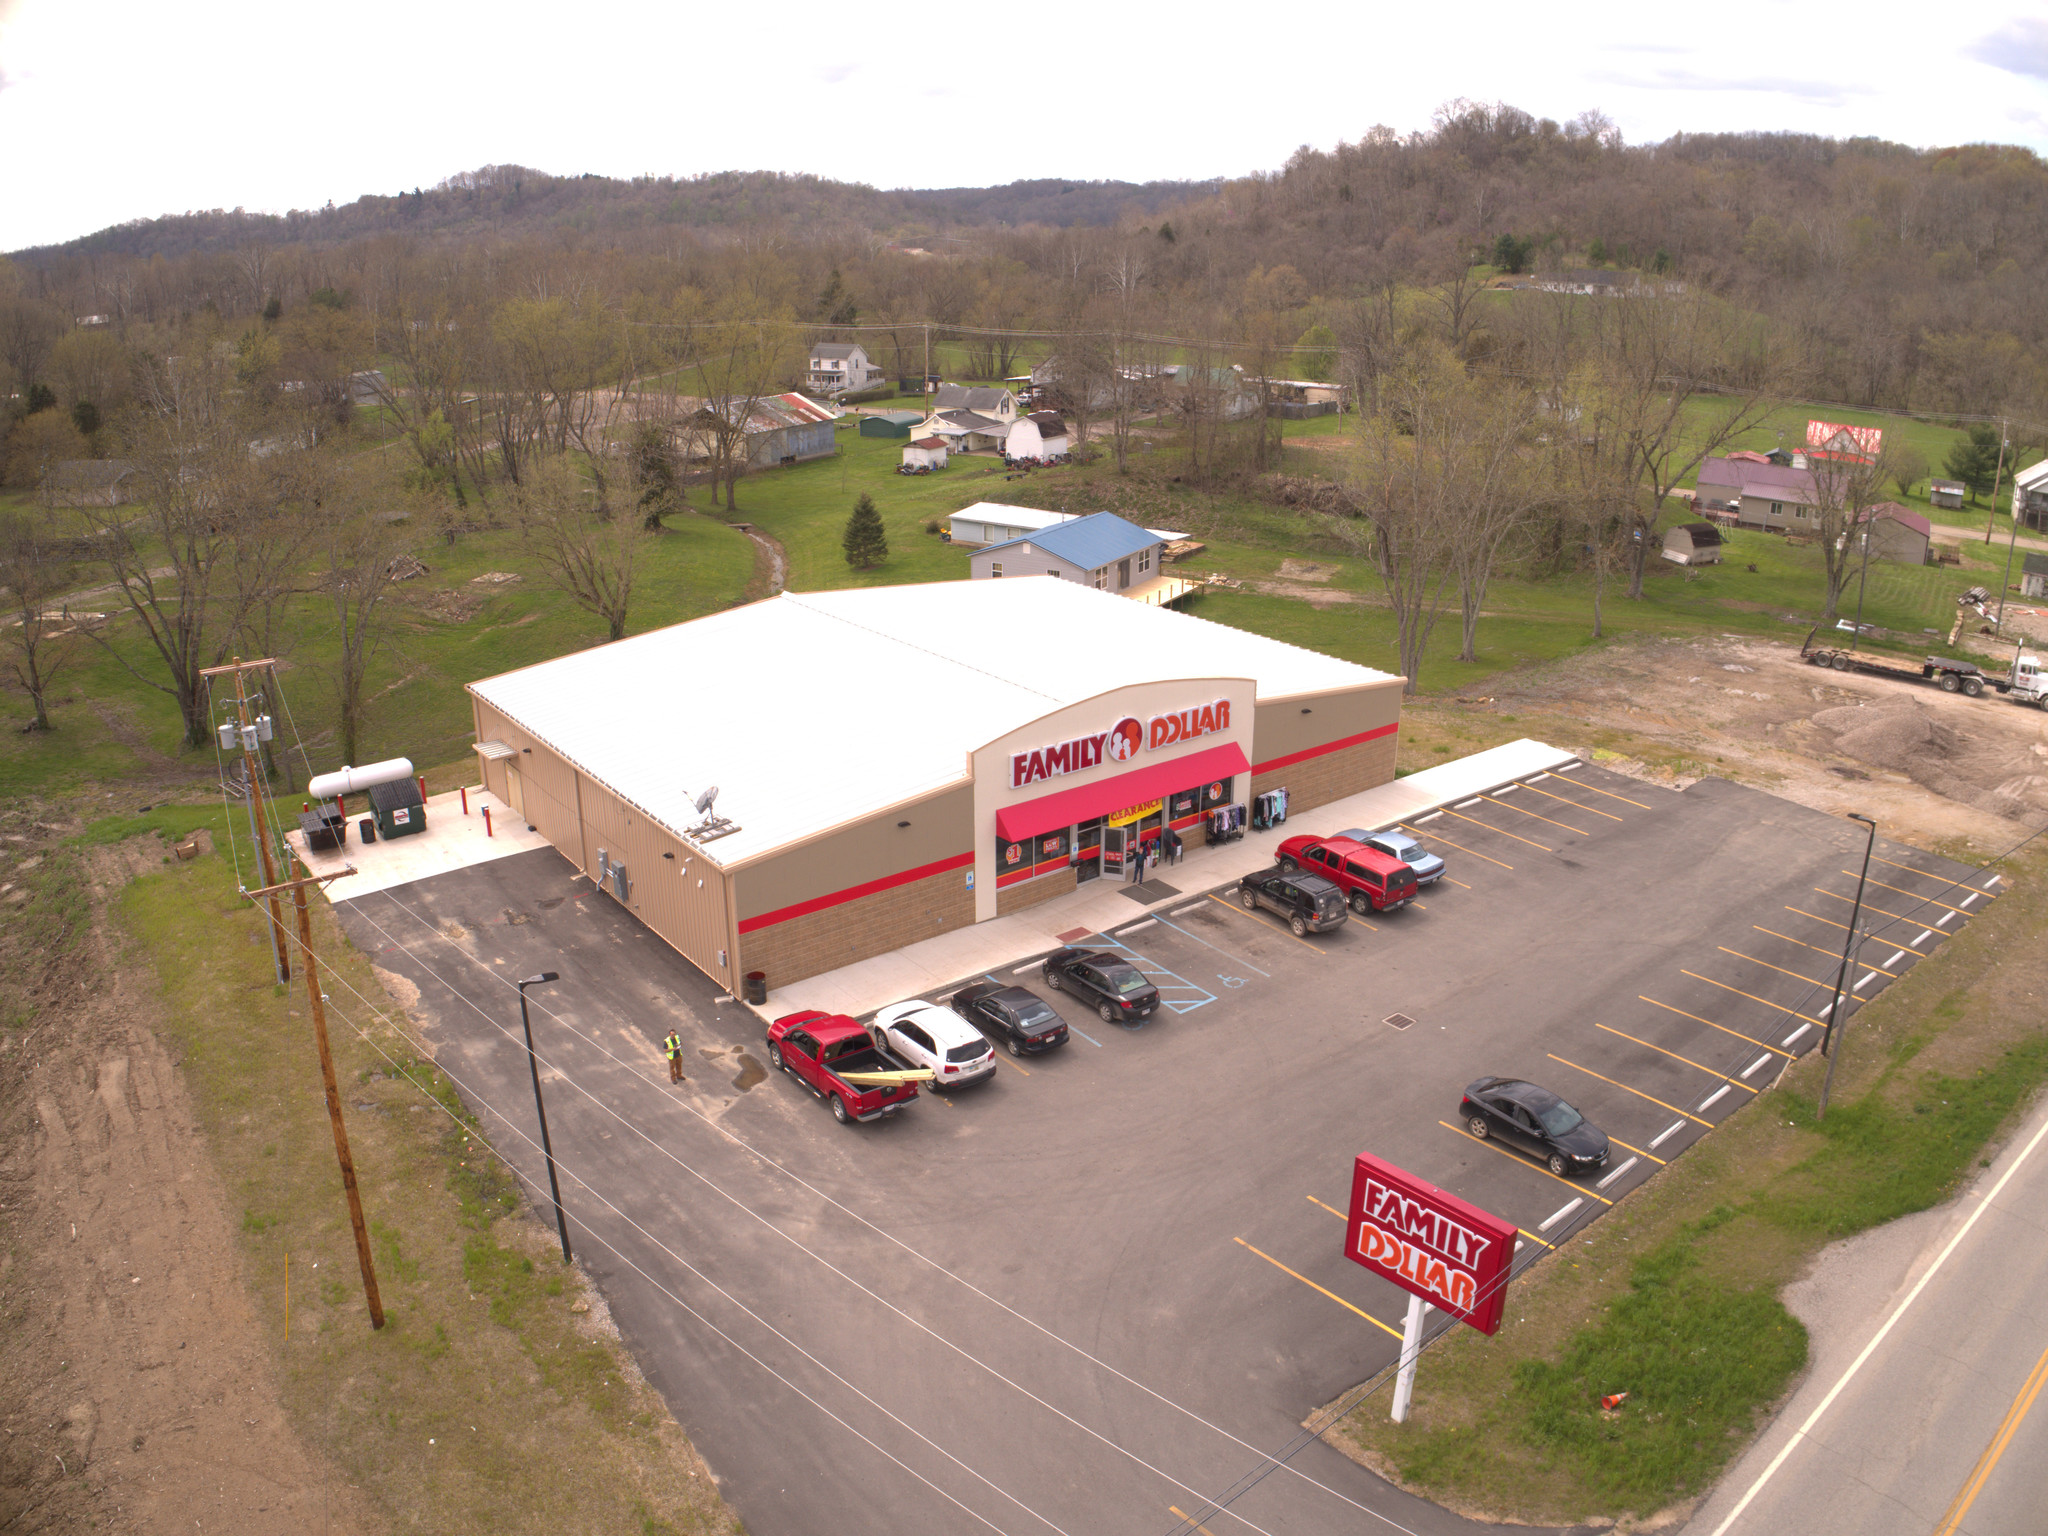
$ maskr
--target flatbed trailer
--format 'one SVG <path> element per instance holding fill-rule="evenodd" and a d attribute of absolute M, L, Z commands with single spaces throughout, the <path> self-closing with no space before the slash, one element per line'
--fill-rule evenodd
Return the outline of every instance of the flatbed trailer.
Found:
<path fill-rule="evenodd" d="M 1990 682 L 1975 663 L 1930 654 L 1918 665 L 1907 659 L 1856 651 L 1809 647 L 1802 649 L 1802 659 L 1814 665 L 1916 682 L 1931 681 L 1944 691 L 1964 694 L 1973 698 L 1981 696 Z"/>

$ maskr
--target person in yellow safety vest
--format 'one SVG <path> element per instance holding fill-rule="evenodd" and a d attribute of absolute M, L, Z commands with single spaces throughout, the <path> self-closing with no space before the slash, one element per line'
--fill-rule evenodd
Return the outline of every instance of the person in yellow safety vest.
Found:
<path fill-rule="evenodd" d="M 685 1080 L 681 1068 L 682 1042 L 678 1033 L 672 1029 L 663 1043 L 669 1064 L 671 1083 L 681 1082 Z"/>

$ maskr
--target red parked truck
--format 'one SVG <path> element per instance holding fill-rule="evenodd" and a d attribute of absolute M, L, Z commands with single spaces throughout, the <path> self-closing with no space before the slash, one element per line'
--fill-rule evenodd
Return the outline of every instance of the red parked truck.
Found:
<path fill-rule="evenodd" d="M 906 1065 L 878 1049 L 866 1028 L 848 1017 L 811 1010 L 777 1018 L 767 1029 L 767 1049 L 771 1064 L 799 1080 L 828 1103 L 840 1123 L 875 1120 L 893 1114 L 918 1096 L 915 1080 L 872 1083 L 848 1079 L 869 1074 L 907 1072 Z"/>
<path fill-rule="evenodd" d="M 1276 856 L 1281 869 L 1299 869 L 1324 876 L 1345 891 L 1353 910 L 1362 914 L 1368 911 L 1391 912 L 1399 909 L 1415 898 L 1419 888 L 1414 870 L 1405 862 L 1350 838 L 1299 836 L 1283 840 Z"/>

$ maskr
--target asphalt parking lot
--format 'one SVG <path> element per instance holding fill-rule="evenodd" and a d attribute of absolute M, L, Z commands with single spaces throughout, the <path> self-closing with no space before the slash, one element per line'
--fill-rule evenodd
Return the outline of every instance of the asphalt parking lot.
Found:
<path fill-rule="evenodd" d="M 1304 939 L 1212 892 L 1081 942 L 1122 952 L 1160 984 L 1166 1006 L 1138 1028 L 1109 1025 L 1043 986 L 1027 955 L 992 978 L 1031 986 L 1070 1020 L 1069 1045 L 1022 1062 L 1001 1053 L 994 1081 L 950 1096 L 928 1093 L 891 1121 L 843 1128 L 795 1081 L 767 1072 L 760 1024 L 547 849 L 340 904 L 352 941 L 417 986 L 428 1041 L 530 1187 L 544 1188 L 511 978 L 554 968 L 562 981 L 532 994 L 551 1125 L 578 1248 L 651 1380 L 663 1390 L 754 1532 L 1169 1529 L 1294 1440 L 1304 1415 L 1393 1360 L 1406 1296 L 1341 1256 L 1352 1154 L 1368 1149 L 1516 1222 L 1532 1263 L 1710 1133 L 1820 1037 L 1854 895 L 1862 829 L 1745 788 L 1710 780 L 1674 794 L 1585 765 L 1461 803 L 1408 828 L 1448 860 L 1448 875 L 1412 908 Z M 1881 932 L 1863 946 L 1850 995 L 1867 1001 L 1996 897 L 1985 876 L 1879 839 L 1864 911 Z M 1313 1441 L 1206 1528 L 1323 1531 L 1339 1520 L 1422 1533 L 1465 1529 L 1458 1517 L 1402 1496 Z M 1529 1078 L 1568 1098 L 1616 1141 L 1607 1170 L 1571 1181 L 1459 1127 L 1462 1085 L 1490 1072 Z M 686 1039 L 688 1084 L 672 1089 L 657 1043 L 673 1024 Z M 1307 812 L 1286 833 L 1337 831 Z"/>

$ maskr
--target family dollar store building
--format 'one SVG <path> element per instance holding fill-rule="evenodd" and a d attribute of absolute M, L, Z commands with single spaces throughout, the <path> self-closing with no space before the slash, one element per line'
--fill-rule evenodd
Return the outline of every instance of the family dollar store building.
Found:
<path fill-rule="evenodd" d="M 470 684 L 484 784 L 604 890 L 705 972 L 735 992 L 751 971 L 775 987 L 1049 899 L 1110 872 L 1172 826 L 1191 847 L 1204 841 L 1209 811 L 1284 785 L 1295 813 L 1391 780 L 1395 767 L 1402 678 L 1050 576 L 788 594 Z"/>

